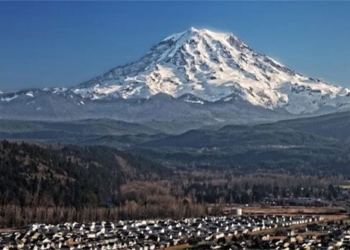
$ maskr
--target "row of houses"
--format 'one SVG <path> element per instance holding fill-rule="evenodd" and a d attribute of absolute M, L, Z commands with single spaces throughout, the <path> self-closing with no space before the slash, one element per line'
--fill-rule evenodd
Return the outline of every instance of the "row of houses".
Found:
<path fill-rule="evenodd" d="M 191 218 L 180 220 L 137 220 L 110 222 L 101 221 L 97 222 L 72 223 L 68 222 L 55 225 L 39 224 L 39 223 L 28 225 L 27 229 L 14 232 L 0 234 L 0 249 L 50 249 L 128 249 L 141 250 L 163 249 L 171 246 L 175 246 L 188 243 L 194 239 L 199 242 L 215 243 L 222 239 L 232 238 L 233 236 L 242 235 L 265 230 L 317 222 L 323 219 L 317 216 L 284 216 L 262 215 L 260 216 L 218 217 Z M 221 247 L 215 245 L 211 247 Z"/>
<path fill-rule="evenodd" d="M 302 227 L 295 230 L 291 229 L 286 231 L 281 235 L 277 236 L 273 235 L 264 235 L 262 238 L 262 242 L 258 245 L 253 245 L 250 249 L 304 249 L 309 250 L 313 249 L 328 250 L 339 249 L 345 250 L 350 249 L 350 225 L 339 225 L 339 223 L 332 222 L 325 226 L 321 225 L 314 224 Z M 244 239 L 240 239 L 236 244 L 230 244 L 238 246 L 238 249 L 244 249 L 250 242 Z"/>

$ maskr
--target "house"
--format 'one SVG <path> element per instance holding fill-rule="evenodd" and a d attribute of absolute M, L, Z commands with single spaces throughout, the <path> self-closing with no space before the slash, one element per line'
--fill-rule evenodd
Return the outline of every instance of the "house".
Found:
<path fill-rule="evenodd" d="M 294 230 L 289 229 L 288 231 L 287 229 L 287 236 L 294 236 L 295 235 Z"/>

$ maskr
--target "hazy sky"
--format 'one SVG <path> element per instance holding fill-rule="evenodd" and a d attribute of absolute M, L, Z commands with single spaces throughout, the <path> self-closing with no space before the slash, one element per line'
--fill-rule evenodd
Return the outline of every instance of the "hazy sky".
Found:
<path fill-rule="evenodd" d="M 235 34 L 251 47 L 261 53 L 266 54 L 280 61 L 289 67 L 309 76 L 319 77 L 336 84 L 350 87 L 350 2 L 301 2 L 244 2 L 184 2 L 180 1 L 168 2 L 154 1 L 156 2 L 0 2 L 0 90 L 7 91 L 30 87 L 73 86 L 91 78 L 119 65 L 138 59 L 153 45 L 173 33 L 182 31 L 192 27 L 207 28 L 219 31 L 227 31 Z"/>

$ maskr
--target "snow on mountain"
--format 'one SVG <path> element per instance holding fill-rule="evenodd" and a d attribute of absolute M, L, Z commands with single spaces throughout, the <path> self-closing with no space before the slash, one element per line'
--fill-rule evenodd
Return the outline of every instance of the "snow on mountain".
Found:
<path fill-rule="evenodd" d="M 136 98 L 147 99 L 157 94 L 162 93 L 178 98 L 187 94 L 197 97 L 197 101 L 183 99 L 186 101 L 201 104 L 205 101 L 209 102 L 230 101 L 234 96 L 238 96 L 249 103 L 272 110 L 282 108 L 293 114 L 312 113 L 323 107 L 344 108 L 349 108 L 349 89 L 329 84 L 319 79 L 310 78 L 297 73 L 271 58 L 256 52 L 232 34 L 213 32 L 209 30 L 192 28 L 181 33 L 173 34 L 151 48 L 147 54 L 137 61 L 111 70 L 104 74 L 89 81 L 72 88 L 72 92 L 85 98 L 96 100 L 106 98 L 121 98 L 125 99 Z"/>
<path fill-rule="evenodd" d="M 9 102 L 17 98 L 19 96 L 16 95 L 14 95 L 10 97 L 2 97 L 0 100 L 3 101 Z"/>
<path fill-rule="evenodd" d="M 214 32 L 204 29 L 191 29 L 171 35 L 154 46 L 139 60 L 113 69 L 98 77 L 71 88 L 57 88 L 29 89 L 8 93 L 0 93 L 0 119 L 43 120 L 70 120 L 107 118 L 130 122 L 151 122 L 156 121 L 187 124 L 189 130 L 205 125 L 260 123 L 335 112 L 350 109 L 350 90 L 327 83 L 322 80 L 304 76 L 288 68 L 270 57 L 256 52 L 232 34 Z"/>

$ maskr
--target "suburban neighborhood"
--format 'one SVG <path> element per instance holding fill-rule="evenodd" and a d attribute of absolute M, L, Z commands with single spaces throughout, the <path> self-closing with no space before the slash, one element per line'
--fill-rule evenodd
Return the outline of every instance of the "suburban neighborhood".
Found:
<path fill-rule="evenodd" d="M 350 226 L 343 222 L 326 222 L 322 216 L 294 216 L 272 215 L 242 216 L 231 216 L 193 218 L 178 220 L 139 220 L 108 222 L 104 221 L 80 223 L 76 222 L 68 222 L 56 225 L 36 224 L 29 224 L 26 229 L 10 232 L 4 232 L 0 234 L 0 247 L 5 250 L 14 249 L 108 249 L 150 250 L 155 249 L 184 249 L 188 248 L 197 249 L 318 249 L 348 249 L 350 245 Z"/>

